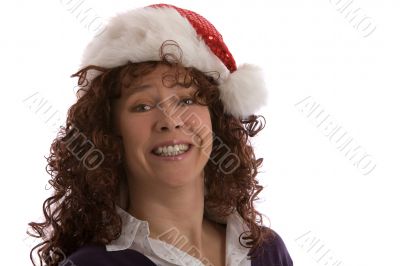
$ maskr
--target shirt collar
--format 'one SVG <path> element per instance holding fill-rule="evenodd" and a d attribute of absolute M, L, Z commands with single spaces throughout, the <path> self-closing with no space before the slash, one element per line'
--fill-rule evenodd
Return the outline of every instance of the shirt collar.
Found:
<path fill-rule="evenodd" d="M 116 210 L 117 214 L 121 217 L 122 225 L 121 232 L 120 236 L 116 239 L 106 246 L 107 251 L 117 251 L 127 249 L 132 245 L 135 239 L 138 235 L 139 230 L 143 232 L 147 238 L 149 234 L 149 227 L 147 221 L 140 220 L 136 218 L 118 206 L 116 206 Z"/>
<path fill-rule="evenodd" d="M 148 241 L 149 235 L 150 234 L 148 222 L 136 218 L 118 206 L 117 205 L 116 210 L 120 216 L 122 221 L 122 226 L 121 235 L 116 239 L 110 242 L 110 244 L 106 245 L 106 251 L 115 251 L 124 250 L 130 248 L 135 241 Z M 248 254 L 249 248 L 242 246 L 239 242 L 239 236 L 245 231 L 249 230 L 239 213 L 236 210 L 228 216 L 226 220 L 227 221 L 226 234 L 226 259 L 229 260 L 228 258 L 240 256 L 244 258 Z"/>

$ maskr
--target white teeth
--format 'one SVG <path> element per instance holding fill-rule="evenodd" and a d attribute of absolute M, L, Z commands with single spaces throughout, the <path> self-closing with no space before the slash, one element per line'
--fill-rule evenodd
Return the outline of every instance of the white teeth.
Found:
<path fill-rule="evenodd" d="M 184 144 L 176 144 L 178 145 L 158 147 L 155 151 L 155 152 L 157 155 L 166 156 L 173 156 L 184 153 L 184 152 L 188 150 L 189 146 L 190 145 Z"/>

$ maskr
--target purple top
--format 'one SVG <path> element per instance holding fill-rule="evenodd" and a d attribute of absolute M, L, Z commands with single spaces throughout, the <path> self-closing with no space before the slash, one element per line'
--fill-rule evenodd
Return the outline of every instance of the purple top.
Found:
<path fill-rule="evenodd" d="M 119 251 L 107 251 L 105 246 L 87 245 L 80 248 L 58 265 L 63 266 L 108 266 L 112 265 L 119 266 L 130 266 L 134 265 L 147 266 L 155 266 L 155 264 L 147 257 L 135 250 L 131 249 L 127 249 Z M 289 253 L 281 237 L 274 231 L 273 232 L 276 236 L 273 241 L 265 242 L 262 244 L 263 250 L 256 259 L 251 260 L 251 266 L 293 266 L 293 263 Z"/>

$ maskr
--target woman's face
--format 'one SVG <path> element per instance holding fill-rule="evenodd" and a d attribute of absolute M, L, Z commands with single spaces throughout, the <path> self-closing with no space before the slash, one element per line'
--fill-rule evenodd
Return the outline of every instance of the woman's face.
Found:
<path fill-rule="evenodd" d="M 116 131 L 122 137 L 125 154 L 126 169 L 128 176 L 128 183 L 132 182 L 150 186 L 156 185 L 179 186 L 189 183 L 201 177 L 205 166 L 209 158 L 212 147 L 212 125 L 208 107 L 193 103 L 192 96 L 197 88 L 193 85 L 188 88 L 178 85 L 171 87 L 167 84 L 163 85 L 163 75 L 168 74 L 174 77 L 176 69 L 163 65 L 158 65 L 154 71 L 142 77 L 140 81 L 135 81 L 128 87 L 122 89 L 121 96 L 116 102 L 114 107 Z"/>

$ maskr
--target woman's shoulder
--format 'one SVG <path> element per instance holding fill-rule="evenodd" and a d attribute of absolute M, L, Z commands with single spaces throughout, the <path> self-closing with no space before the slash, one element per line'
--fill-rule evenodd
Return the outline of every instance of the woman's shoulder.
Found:
<path fill-rule="evenodd" d="M 86 245 L 78 249 L 65 259 L 58 265 L 63 266 L 99 266 L 118 265 L 122 266 L 127 265 L 133 265 L 154 266 L 155 264 L 148 258 L 139 252 L 129 249 L 118 251 L 107 251 L 105 246 L 99 245 Z"/>
<path fill-rule="evenodd" d="M 263 227 L 262 229 L 265 231 L 269 231 L 268 237 L 264 240 L 262 244 L 257 248 L 255 255 L 259 255 L 252 261 L 252 266 L 263 265 L 286 266 L 293 266 L 293 262 L 284 242 L 280 235 L 275 231 L 271 228 Z"/>

